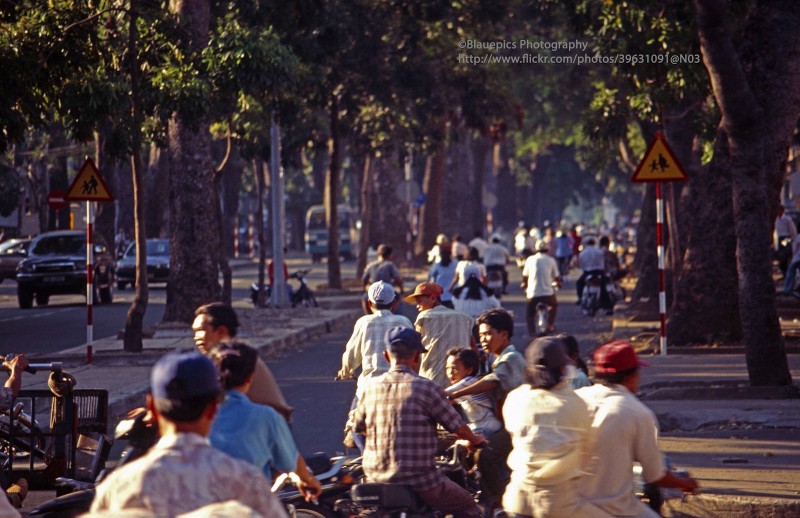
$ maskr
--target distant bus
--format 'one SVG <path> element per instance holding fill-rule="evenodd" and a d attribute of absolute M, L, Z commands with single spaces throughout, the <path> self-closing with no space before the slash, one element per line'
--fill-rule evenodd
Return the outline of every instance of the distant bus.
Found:
<path fill-rule="evenodd" d="M 314 205 L 307 210 L 306 217 L 305 246 L 306 252 L 310 254 L 313 262 L 319 262 L 322 258 L 327 256 L 328 250 L 328 236 L 325 218 L 325 209 L 323 205 Z M 359 235 L 359 226 L 358 216 L 352 208 L 346 205 L 338 205 L 339 254 L 347 260 L 353 259 L 357 255 Z"/>

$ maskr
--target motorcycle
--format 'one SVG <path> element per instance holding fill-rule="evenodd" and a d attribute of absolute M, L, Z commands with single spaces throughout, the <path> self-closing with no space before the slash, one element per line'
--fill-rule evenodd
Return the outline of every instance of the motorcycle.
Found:
<path fill-rule="evenodd" d="M 307 269 L 305 270 L 299 270 L 291 274 L 288 278 L 298 281 L 299 285 L 296 290 L 290 290 L 290 294 L 289 299 L 292 307 L 300 306 L 309 307 L 318 307 L 318 303 L 314 294 L 304 279 L 311 270 Z M 258 303 L 259 287 L 257 282 L 253 282 L 250 287 L 250 297 L 254 307 L 257 307 Z M 265 299 L 268 303 L 271 295 L 271 285 L 265 285 Z"/>
<path fill-rule="evenodd" d="M 144 455 L 158 440 L 158 434 L 155 426 L 152 426 L 144 421 L 145 413 L 141 413 L 135 417 L 120 421 L 115 430 L 115 438 L 108 453 L 104 468 L 94 481 L 87 482 L 64 477 L 60 477 L 56 479 L 58 497 L 41 504 L 29 512 L 28 516 L 41 516 L 49 518 L 63 518 L 76 516 L 88 512 L 95 496 L 95 488 L 111 471 Z"/>
<path fill-rule="evenodd" d="M 551 307 L 546 303 L 541 301 L 536 304 L 535 313 L 534 328 L 536 336 L 545 336 L 548 332 L 548 325 Z"/>
<path fill-rule="evenodd" d="M 581 300 L 581 306 L 583 314 L 589 316 L 594 316 L 600 307 L 602 290 L 603 276 L 597 273 L 590 273 L 586 278 Z"/>
<path fill-rule="evenodd" d="M 495 297 L 499 300 L 502 296 L 504 290 L 503 273 L 504 268 L 502 266 L 498 267 L 491 267 L 487 268 L 487 278 L 486 285 L 493 293 Z"/>
<path fill-rule="evenodd" d="M 344 516 L 368 516 L 376 518 L 410 518 L 438 516 L 442 514 L 426 505 L 409 485 L 385 483 L 362 483 L 353 485 L 348 498 L 337 501 L 334 510 Z M 469 472 L 465 469 L 466 453 L 466 448 L 456 443 L 447 450 L 451 455 L 449 460 L 437 460 L 437 467 L 449 478 L 466 489 L 477 499 L 479 491 L 478 473 L 474 470 Z"/>
<path fill-rule="evenodd" d="M 316 454 L 305 459 L 309 468 L 321 483 L 321 490 L 314 502 L 307 502 L 302 493 L 296 488 L 297 481 L 293 473 L 285 473 L 278 476 L 273 483 L 271 490 L 283 503 L 292 518 L 332 518 L 338 515 L 334 509 L 337 501 L 347 496 L 353 484 L 362 481 L 364 476 L 361 461 L 361 456 L 349 455 L 330 457 L 324 454 Z"/>
<path fill-rule="evenodd" d="M 660 514 L 664 503 L 669 500 L 685 498 L 686 494 L 679 489 L 662 487 L 652 483 L 646 483 L 642 476 L 642 467 L 636 463 L 633 468 L 634 486 L 634 490 L 636 495 L 653 510 Z M 667 469 L 672 471 L 676 476 L 685 477 L 689 476 L 688 471 L 680 468 L 673 467 L 667 457 L 666 461 Z"/>

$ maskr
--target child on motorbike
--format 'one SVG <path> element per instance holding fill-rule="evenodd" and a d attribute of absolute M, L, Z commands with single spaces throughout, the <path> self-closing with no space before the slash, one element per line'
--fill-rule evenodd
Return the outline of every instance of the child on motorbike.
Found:
<path fill-rule="evenodd" d="M 491 401 L 487 393 L 480 393 L 457 398 L 453 401 L 460 409 L 463 416 L 469 427 L 474 433 L 489 436 L 501 429 L 502 424 L 496 415 Z M 476 376 L 479 370 L 480 360 L 478 353 L 469 347 L 452 348 L 447 352 L 446 373 L 451 385 L 445 389 L 445 392 L 450 393 L 473 384 L 478 381 Z"/>

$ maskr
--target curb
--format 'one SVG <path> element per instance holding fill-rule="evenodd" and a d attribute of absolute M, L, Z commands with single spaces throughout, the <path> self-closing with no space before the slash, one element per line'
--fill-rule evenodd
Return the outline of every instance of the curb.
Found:
<path fill-rule="evenodd" d="M 681 500 L 668 500 L 664 505 L 662 512 L 665 517 L 682 518 L 712 518 L 723 517 L 732 518 L 736 517 L 747 518 L 761 517 L 768 518 L 791 518 L 800 516 L 800 501 L 796 500 L 770 497 L 771 498 L 758 498 L 732 495 L 702 494 L 688 496 Z"/>
<path fill-rule="evenodd" d="M 328 334 L 350 324 L 361 315 L 361 310 L 355 310 L 349 311 L 301 326 L 281 336 L 265 338 L 253 337 L 242 337 L 258 350 L 261 357 L 266 360 L 278 355 L 282 352 L 308 341 L 313 340 L 324 334 Z M 119 420 L 125 417 L 130 410 L 143 405 L 145 396 L 149 389 L 149 379 L 144 379 L 140 386 L 132 391 L 114 393 L 109 391 L 108 411 L 109 415 L 109 430 L 113 430 Z M 99 365 L 151 365 L 165 353 L 170 350 L 154 350 L 141 354 L 121 354 L 107 355 L 104 359 L 102 354 L 95 356 L 95 362 Z M 85 361 L 85 356 L 80 358 Z"/>

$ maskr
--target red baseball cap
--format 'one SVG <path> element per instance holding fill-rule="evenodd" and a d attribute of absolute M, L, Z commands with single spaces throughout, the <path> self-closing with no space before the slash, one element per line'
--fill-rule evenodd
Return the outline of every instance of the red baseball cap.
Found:
<path fill-rule="evenodd" d="M 619 340 L 607 343 L 598 348 L 594 353 L 593 357 L 595 365 L 595 372 L 602 375 L 615 374 L 629 370 L 639 366 L 649 366 L 649 364 L 639 359 L 631 345 L 627 342 Z"/>
<path fill-rule="evenodd" d="M 424 282 L 417 285 L 413 293 L 405 298 L 404 300 L 409 303 L 415 303 L 418 296 L 422 295 L 426 295 L 439 299 L 443 293 L 443 288 L 435 282 Z"/>

